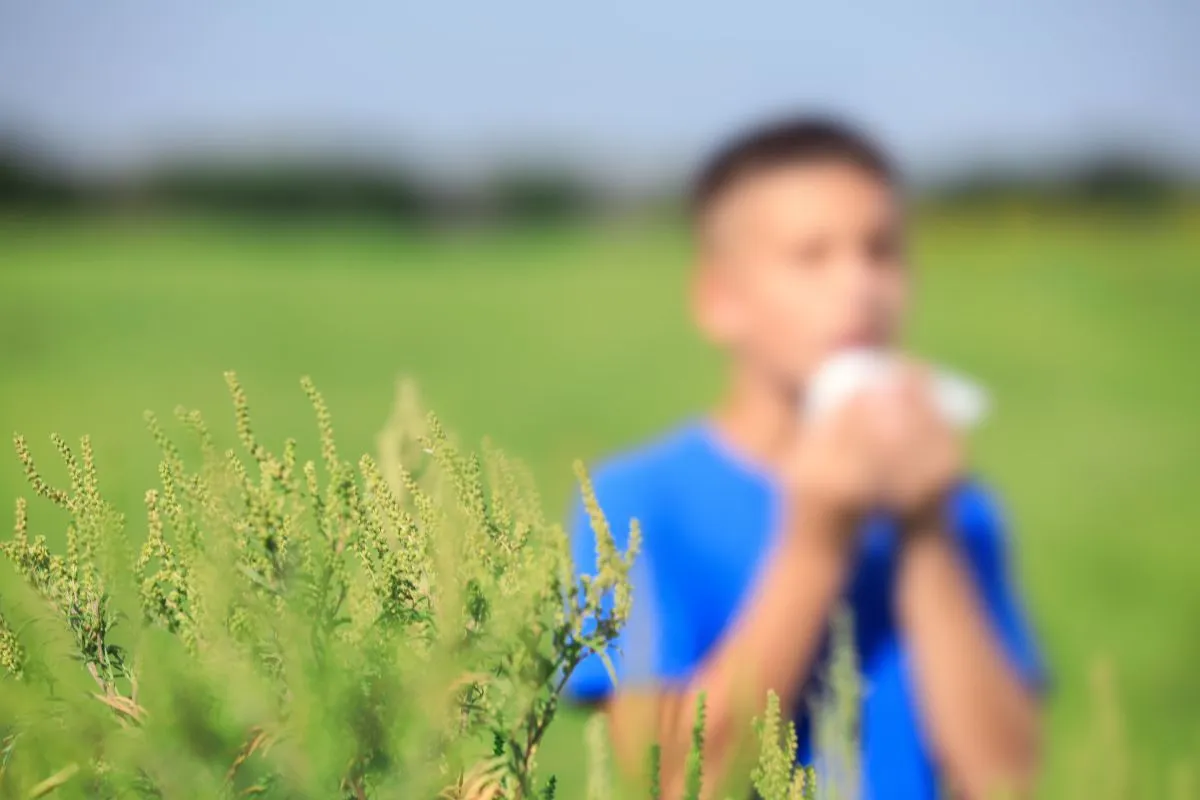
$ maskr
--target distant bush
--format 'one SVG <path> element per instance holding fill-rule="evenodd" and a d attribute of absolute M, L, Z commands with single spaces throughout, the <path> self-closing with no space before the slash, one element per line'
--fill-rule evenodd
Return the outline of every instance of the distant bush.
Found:
<path fill-rule="evenodd" d="M 500 221 L 519 224 L 563 222 L 583 217 L 598 211 L 599 199 L 597 189 L 579 174 L 566 168 L 541 165 L 525 165 L 502 170 L 484 182 L 481 192 L 485 214 Z"/>
<path fill-rule="evenodd" d="M 142 170 L 90 175 L 71 169 L 40 149 L 0 138 L 0 210 L 51 212 L 145 210 L 174 213 L 194 213 L 269 221 L 345 219 L 375 221 L 408 226 L 487 223 L 548 224 L 577 220 L 599 210 L 599 189 L 582 175 L 564 167 L 536 162 L 517 165 L 454 186 L 406 163 L 388 159 L 343 156 L 336 153 L 283 156 L 223 156 L 201 153 L 171 157 Z"/>
<path fill-rule="evenodd" d="M 501 224 L 550 225 L 580 221 L 613 209 L 616 185 L 607 185 L 572 162 L 538 154 L 450 182 L 410 160 L 338 149 L 279 154 L 276 150 L 223 153 L 202 150 L 179 152 L 146 168 L 90 174 L 45 147 L 0 131 L 0 211 L 72 212 L 134 209 L 240 217 L 258 221 L 353 219 L 412 226 Z M 1036 209 L 1152 213 L 1200 200 L 1197 176 L 1149 152 L 1107 152 L 1079 161 L 1056 161 L 1025 169 L 1013 164 L 975 165 L 924 188 L 920 195 L 926 204 L 954 209 L 1019 205 Z M 680 187 L 666 184 L 638 202 L 626 196 L 625 203 L 644 212 L 667 209 L 673 217 L 679 212 Z"/>
<path fill-rule="evenodd" d="M 54 211 L 76 209 L 84 206 L 91 199 L 88 190 L 82 183 L 47 163 L 42 156 L 33 149 L 0 139 L 0 209 L 15 209 L 31 211 Z"/>
<path fill-rule="evenodd" d="M 415 174 L 399 167 L 307 159 L 251 162 L 183 161 L 165 164 L 152 171 L 140 184 L 137 190 L 150 202 L 175 210 L 226 213 L 240 216 L 292 218 L 343 216 L 406 223 L 425 222 L 439 212 L 438 195 L 431 186 Z"/>
<path fill-rule="evenodd" d="M 1004 167 L 982 167 L 967 171 L 930 188 L 926 194 L 928 202 L 953 208 L 973 207 L 982 208 L 998 205 L 1018 205 L 1049 210 L 1111 211 L 1140 214 L 1159 212 L 1172 206 L 1187 202 L 1195 197 L 1196 182 L 1180 171 L 1174 171 L 1156 162 L 1152 157 L 1121 153 L 1110 153 L 1039 173 L 1024 172 Z"/>

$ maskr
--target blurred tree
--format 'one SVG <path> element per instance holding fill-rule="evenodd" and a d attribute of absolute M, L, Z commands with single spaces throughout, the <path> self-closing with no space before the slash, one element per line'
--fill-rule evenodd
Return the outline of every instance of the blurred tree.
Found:
<path fill-rule="evenodd" d="M 145 193 L 158 204 L 174 209 L 254 216 L 292 217 L 299 216 L 342 216 L 386 219 L 392 221 L 416 222 L 428 219 L 435 209 L 435 191 L 412 172 L 396 167 L 344 162 L 332 159 L 315 158 L 256 162 L 223 162 L 198 159 L 182 160 L 153 169 L 144 184 Z"/>
<path fill-rule="evenodd" d="M 1061 209 L 1106 210 L 1127 213 L 1156 213 L 1187 199 L 1199 181 L 1185 170 L 1169 168 L 1150 155 L 1114 151 L 1097 155 L 1067 167 L 1049 168 L 1037 171 L 993 164 L 981 165 L 932 186 L 925 195 L 933 205 L 960 208 L 992 207 L 1017 205 L 1046 210 Z"/>
<path fill-rule="evenodd" d="M 562 222 L 585 217 L 599 209 L 600 199 L 598 189 L 577 172 L 567 167 L 548 164 L 524 163 L 506 168 L 493 174 L 483 187 L 483 204 L 488 214 L 504 222 L 521 224 L 535 223 Z"/>
<path fill-rule="evenodd" d="M 1089 206 L 1113 207 L 1134 211 L 1150 211 L 1161 210 L 1179 198 L 1181 185 L 1180 174 L 1153 162 L 1151 159 L 1133 154 L 1112 153 L 1088 162 L 1078 169 L 1066 185 L 1067 201 Z"/>
<path fill-rule="evenodd" d="M 58 210 L 80 207 L 89 195 L 82 181 L 69 175 L 66 170 L 55 167 L 48 155 L 16 136 L 0 134 L 0 208 L 32 210 Z"/>

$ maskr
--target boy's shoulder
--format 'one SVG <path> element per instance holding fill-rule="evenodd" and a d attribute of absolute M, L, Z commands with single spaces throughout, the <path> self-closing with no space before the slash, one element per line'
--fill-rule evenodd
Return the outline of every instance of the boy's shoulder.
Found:
<path fill-rule="evenodd" d="M 1002 505 L 995 491 L 979 476 L 971 476 L 959 486 L 950 499 L 950 512 L 960 535 L 968 539 L 977 538 L 990 539 L 1002 536 L 1006 527 Z"/>
<path fill-rule="evenodd" d="M 705 437 L 701 424 L 688 422 L 680 424 L 641 443 L 601 459 L 588 467 L 589 479 L 601 507 L 616 528 L 630 518 L 637 518 L 644 522 L 666 506 L 675 486 L 686 485 L 688 473 L 706 460 Z"/>
<path fill-rule="evenodd" d="M 602 458 L 588 468 L 591 479 L 598 489 L 602 486 L 610 488 L 645 486 L 684 468 L 703 453 L 703 432 L 699 423 L 687 422 L 675 426 L 641 443 Z"/>

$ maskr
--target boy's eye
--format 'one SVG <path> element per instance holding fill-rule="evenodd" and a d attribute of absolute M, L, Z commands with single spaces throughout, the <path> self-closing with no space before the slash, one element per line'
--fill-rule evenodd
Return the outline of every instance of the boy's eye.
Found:
<path fill-rule="evenodd" d="M 873 263 L 877 264 L 892 263 L 900 260 L 903 248 L 899 235 L 892 231 L 881 231 L 869 237 L 865 248 L 868 259 Z"/>
<path fill-rule="evenodd" d="M 792 265 L 798 267 L 813 267 L 818 266 L 829 259 L 830 247 L 828 242 L 822 239 L 814 239 L 799 244 L 793 248 L 789 260 Z"/>

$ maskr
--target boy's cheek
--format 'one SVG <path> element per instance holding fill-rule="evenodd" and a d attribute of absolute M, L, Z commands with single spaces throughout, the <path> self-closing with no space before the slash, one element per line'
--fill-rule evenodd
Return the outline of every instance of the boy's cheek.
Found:
<path fill-rule="evenodd" d="M 776 309 L 776 314 L 760 319 L 764 326 L 762 333 L 764 350 L 771 353 L 778 367 L 799 380 L 804 380 L 816 367 L 836 340 L 836 328 L 829 316 L 829 310 L 802 304 Z"/>
<path fill-rule="evenodd" d="M 759 344 L 757 349 L 761 358 L 769 363 L 776 374 L 802 384 L 815 370 L 821 359 L 820 348 L 813 336 L 806 332 L 800 335 L 773 334 Z"/>

